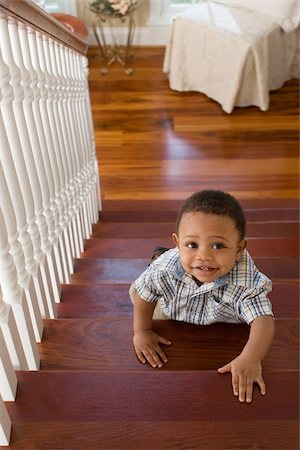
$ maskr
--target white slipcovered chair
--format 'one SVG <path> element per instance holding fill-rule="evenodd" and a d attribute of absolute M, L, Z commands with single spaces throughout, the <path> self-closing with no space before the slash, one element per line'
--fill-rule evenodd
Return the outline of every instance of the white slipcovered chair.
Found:
<path fill-rule="evenodd" d="M 198 91 L 220 103 L 224 112 L 231 113 L 235 106 L 258 106 L 263 112 L 269 108 L 269 92 L 279 88 L 288 80 L 299 77 L 299 40 L 300 5 L 299 0 L 203 0 L 174 19 L 169 42 L 166 49 L 163 70 L 168 74 L 170 88 L 179 91 Z"/>

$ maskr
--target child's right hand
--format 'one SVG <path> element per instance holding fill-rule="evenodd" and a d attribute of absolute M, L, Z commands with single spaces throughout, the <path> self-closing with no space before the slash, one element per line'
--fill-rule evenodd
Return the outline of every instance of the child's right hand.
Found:
<path fill-rule="evenodd" d="M 162 368 L 162 362 L 167 363 L 167 358 L 165 354 L 161 348 L 159 344 L 171 345 L 170 341 L 160 336 L 151 330 L 142 330 L 134 333 L 133 342 L 136 354 L 138 359 L 144 364 L 148 361 L 153 368 L 157 367 Z"/>

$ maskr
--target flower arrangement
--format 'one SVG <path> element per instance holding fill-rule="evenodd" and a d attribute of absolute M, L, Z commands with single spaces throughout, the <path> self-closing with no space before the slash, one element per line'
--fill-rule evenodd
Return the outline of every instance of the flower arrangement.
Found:
<path fill-rule="evenodd" d="M 97 14 L 110 15 L 118 16 L 122 17 L 129 13 L 133 10 L 138 6 L 138 0 L 90 0 L 89 3 L 89 7 L 93 12 Z"/>

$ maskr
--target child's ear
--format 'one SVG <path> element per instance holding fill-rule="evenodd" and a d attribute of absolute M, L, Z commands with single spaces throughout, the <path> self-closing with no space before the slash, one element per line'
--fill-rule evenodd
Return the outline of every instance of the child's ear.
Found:
<path fill-rule="evenodd" d="M 177 247 L 179 246 L 179 238 L 177 234 L 175 233 L 173 233 L 172 236 L 172 238 L 174 242 Z"/>
<path fill-rule="evenodd" d="M 248 240 L 244 239 L 240 241 L 238 245 L 236 259 L 238 261 L 241 255 L 247 246 L 247 241 Z"/>

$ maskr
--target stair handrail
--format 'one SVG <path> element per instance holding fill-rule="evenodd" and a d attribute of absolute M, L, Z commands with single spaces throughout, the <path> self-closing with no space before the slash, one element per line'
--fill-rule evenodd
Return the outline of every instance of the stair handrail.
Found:
<path fill-rule="evenodd" d="M 0 11 L 24 23 L 41 32 L 50 36 L 55 40 L 64 44 L 76 51 L 82 54 L 86 54 L 88 47 L 86 37 L 80 37 L 74 33 L 65 25 L 53 15 L 48 14 L 45 10 L 31 0 L 0 0 Z"/>

